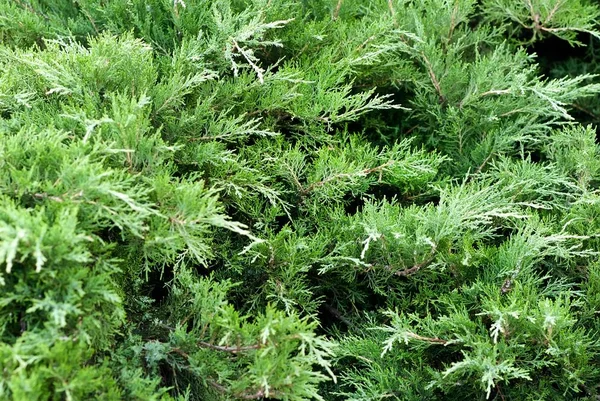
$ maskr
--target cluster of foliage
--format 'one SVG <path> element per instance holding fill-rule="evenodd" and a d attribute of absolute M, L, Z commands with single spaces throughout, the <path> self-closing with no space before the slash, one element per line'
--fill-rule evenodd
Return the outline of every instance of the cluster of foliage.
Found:
<path fill-rule="evenodd" d="M 596 400 L 600 392 L 600 188 L 600 149 L 593 124 L 600 121 L 600 87 L 593 74 L 600 71 L 594 52 L 600 8 L 585 0 L 0 0 L 0 399 L 13 400 L 405 400 Z M 581 51 L 574 59 L 552 57 L 557 48 Z M 546 45 L 554 50 L 537 58 Z"/>

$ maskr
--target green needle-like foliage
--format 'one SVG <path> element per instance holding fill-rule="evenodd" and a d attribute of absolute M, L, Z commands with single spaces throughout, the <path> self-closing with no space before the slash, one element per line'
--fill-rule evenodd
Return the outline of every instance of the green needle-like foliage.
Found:
<path fill-rule="evenodd" d="M 596 400 L 600 395 L 600 262 L 600 152 L 595 125 L 600 122 L 598 47 L 600 7 L 589 0 L 0 0 L 0 399 L 21 401 L 96 400 L 326 400 Z M 581 58 L 558 57 L 554 47 L 581 53 Z"/>

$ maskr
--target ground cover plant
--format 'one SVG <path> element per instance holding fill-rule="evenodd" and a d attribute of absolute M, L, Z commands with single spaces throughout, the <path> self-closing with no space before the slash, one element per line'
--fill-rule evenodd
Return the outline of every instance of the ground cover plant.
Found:
<path fill-rule="evenodd" d="M 596 55 L 600 7 L 582 0 L 6 0 L 0 2 L 0 399 L 5 400 L 520 400 L 597 400 L 600 395 L 600 261 L 600 154 L 596 134 L 600 105 Z"/>

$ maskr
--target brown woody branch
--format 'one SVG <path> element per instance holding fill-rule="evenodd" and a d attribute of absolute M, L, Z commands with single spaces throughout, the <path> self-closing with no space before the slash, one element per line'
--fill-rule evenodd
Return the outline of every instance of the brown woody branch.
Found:
<path fill-rule="evenodd" d="M 431 251 L 427 259 L 419 263 L 418 263 L 411 267 L 406 269 L 394 272 L 395 275 L 399 276 L 403 276 L 403 277 L 411 275 L 417 272 L 422 268 L 425 267 L 431 263 L 435 260 L 436 252 L 436 247 L 434 246 Z"/>

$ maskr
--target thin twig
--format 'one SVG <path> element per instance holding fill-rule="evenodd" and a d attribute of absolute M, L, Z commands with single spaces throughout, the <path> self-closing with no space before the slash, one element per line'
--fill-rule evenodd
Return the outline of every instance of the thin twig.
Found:
<path fill-rule="evenodd" d="M 285 161 L 283 164 L 289 172 L 292 179 L 297 188 L 300 193 L 304 193 L 304 191 L 305 191 L 296 174 L 293 170 L 291 166 L 289 166 Z"/>
<path fill-rule="evenodd" d="M 491 152 L 476 170 L 473 175 L 475 175 L 479 174 L 492 157 L 494 153 L 495 152 Z"/>
<path fill-rule="evenodd" d="M 481 97 L 493 95 L 499 95 L 512 93 L 510 89 L 504 89 L 502 90 L 491 90 L 484 92 L 478 95 Z"/>
<path fill-rule="evenodd" d="M 189 143 L 190 142 L 203 141 L 210 141 L 220 139 L 225 137 L 225 135 L 216 135 L 214 136 L 208 136 L 196 137 L 188 138 Z"/>
<path fill-rule="evenodd" d="M 362 176 L 370 174 L 374 172 L 381 171 L 395 162 L 393 159 L 382 165 L 375 167 L 363 170 L 353 173 L 343 173 L 332 175 L 321 181 L 316 182 L 301 190 L 301 194 L 305 195 L 309 193 L 316 188 L 324 185 L 332 181 L 342 178 L 348 178 L 358 176 Z"/>
<path fill-rule="evenodd" d="M 563 2 L 563 0 L 558 0 L 553 8 L 545 19 L 543 23 L 545 26 L 551 20 L 558 9 L 562 6 Z"/>
<path fill-rule="evenodd" d="M 388 7 L 390 11 L 392 18 L 394 22 L 394 25 L 397 26 L 397 23 L 395 10 L 393 4 L 393 0 L 388 0 Z"/>
<path fill-rule="evenodd" d="M 236 394 L 235 397 L 239 399 L 250 400 L 260 399 L 264 398 L 266 394 L 264 390 L 263 389 L 259 389 L 254 393 L 244 393 Z"/>
<path fill-rule="evenodd" d="M 376 35 L 373 35 L 368 38 L 355 49 L 356 51 L 360 50 L 368 44 L 368 43 L 376 38 Z"/>
<path fill-rule="evenodd" d="M 417 272 L 422 268 L 432 263 L 436 256 L 436 251 L 437 247 L 433 246 L 429 255 L 429 257 L 420 263 L 418 263 L 411 267 L 406 269 L 394 272 L 394 275 L 401 276 L 403 277 L 411 275 Z"/>
<path fill-rule="evenodd" d="M 518 108 L 520 109 L 511 110 L 506 112 L 499 115 L 499 117 L 505 117 L 509 116 L 513 114 L 524 112 L 527 110 L 524 108 Z"/>
<path fill-rule="evenodd" d="M 264 76 L 263 74 L 264 70 L 255 64 L 242 48 L 239 46 L 238 42 L 234 39 L 233 38 L 232 42 L 235 48 L 246 60 L 250 65 L 257 75 L 260 83 L 264 83 Z"/>
<path fill-rule="evenodd" d="M 454 30 L 457 24 L 456 23 L 456 15 L 458 12 L 458 0 L 455 0 L 453 11 L 451 17 L 450 27 L 448 36 L 447 41 L 449 44 L 451 40 L 453 35 Z"/>
<path fill-rule="evenodd" d="M 445 344 L 449 343 L 447 342 L 449 341 L 434 337 L 424 337 L 411 332 L 406 332 L 405 334 L 409 337 L 410 337 L 417 340 L 424 341 L 431 343 Z"/>
<path fill-rule="evenodd" d="M 97 35 L 101 34 L 100 33 L 100 32 L 96 25 L 94 20 L 91 16 L 88 11 L 82 8 L 83 9 L 81 9 L 83 13 L 88 19 L 92 25 L 93 28 Z"/>
<path fill-rule="evenodd" d="M 336 308 L 330 305 L 325 304 L 325 307 L 333 316 L 348 326 L 352 326 L 352 322 L 341 314 L 341 312 Z"/>
<path fill-rule="evenodd" d="M 212 380 L 208 380 L 208 382 L 211 386 L 217 390 L 222 393 L 227 393 L 228 391 L 228 389 L 224 386 Z"/>
<path fill-rule="evenodd" d="M 595 114 L 589 110 L 575 103 L 573 103 L 572 106 L 573 107 L 578 110 L 582 112 L 595 119 L 598 119 L 598 115 Z"/>
<path fill-rule="evenodd" d="M 225 394 L 229 394 L 236 399 L 250 400 L 254 400 L 261 399 L 267 396 L 267 392 L 262 388 L 251 392 L 233 393 L 228 389 L 224 386 L 218 383 L 213 380 L 208 380 L 209 384 L 218 391 Z M 274 391 L 269 391 L 268 395 L 269 397 L 278 398 L 282 393 Z"/>
<path fill-rule="evenodd" d="M 178 348 L 172 348 L 170 351 L 178 354 L 186 358 L 187 359 L 189 359 L 189 354 L 188 354 L 182 350 Z"/>
<path fill-rule="evenodd" d="M 536 15 L 534 7 L 531 1 L 532 0 L 525 0 L 525 1 L 529 8 L 531 18 L 535 20 L 535 15 Z"/>
<path fill-rule="evenodd" d="M 19 1 L 21 0 L 15 0 L 16 3 L 25 9 L 33 13 L 41 16 L 47 20 L 50 18 L 45 14 L 42 12 L 35 9 L 29 4 L 25 2 Z"/>
<path fill-rule="evenodd" d="M 208 348 L 215 350 L 233 353 L 237 353 L 251 350 L 255 350 L 263 348 L 266 344 L 257 344 L 246 346 L 221 346 L 201 341 L 197 342 L 197 344 L 203 347 Z"/>
<path fill-rule="evenodd" d="M 500 388 L 498 383 L 497 382 L 495 386 L 498 393 L 498 394 L 502 400 L 503 401 L 505 401 L 505 397 Z"/>
<path fill-rule="evenodd" d="M 338 18 L 341 7 L 343 3 L 343 0 L 338 0 L 336 7 L 333 14 L 333 20 L 335 20 Z"/>
<path fill-rule="evenodd" d="M 397 271 L 394 274 L 398 276 L 402 276 L 403 277 L 411 275 L 417 272 L 422 268 L 426 266 L 433 261 L 433 258 L 430 258 L 409 268 L 403 270 Z"/>
<path fill-rule="evenodd" d="M 439 97 L 441 103 L 445 102 L 445 97 L 443 96 L 440 84 L 433 70 L 433 68 L 429 60 L 425 55 L 424 53 L 420 53 L 426 65 L 428 72 L 430 78 L 434 86 Z"/>

